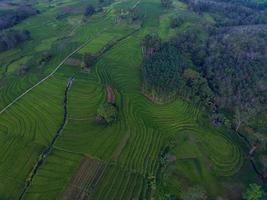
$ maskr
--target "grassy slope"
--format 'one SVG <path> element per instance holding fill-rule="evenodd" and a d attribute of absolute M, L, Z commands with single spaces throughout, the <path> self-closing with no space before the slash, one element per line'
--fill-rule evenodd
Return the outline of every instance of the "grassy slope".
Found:
<path fill-rule="evenodd" d="M 77 74 L 69 94 L 69 121 L 62 135 L 57 142 L 54 150 L 35 177 L 25 199 L 52 199 L 59 198 L 83 156 L 95 157 L 111 163 L 100 180 L 93 197 L 97 199 L 125 199 L 145 195 L 147 186 L 146 181 L 147 176 L 155 175 L 158 165 L 158 156 L 161 149 L 170 138 L 175 138 L 177 145 L 171 152 L 176 158 L 176 170 L 179 176 L 167 179 L 172 187 L 167 188 L 171 193 L 184 184 L 203 184 L 212 195 L 216 195 L 220 188 L 217 180 L 224 176 L 231 176 L 238 171 L 243 161 L 242 154 L 239 148 L 224 130 L 216 130 L 203 121 L 204 116 L 197 106 L 191 105 L 179 99 L 168 105 L 155 105 L 148 101 L 140 92 L 139 67 L 142 61 L 140 42 L 146 33 L 159 31 L 160 36 L 166 38 L 173 34 L 173 30 L 168 30 L 168 14 L 163 11 L 158 0 L 143 0 L 135 7 L 146 15 L 143 28 L 136 33 L 121 41 L 105 54 L 100 59 L 90 74 L 80 72 Z M 80 70 L 75 67 L 64 66 L 54 77 L 35 89 L 16 104 L 7 112 L 0 116 L 0 143 L 1 149 L 0 175 L 5 181 L 0 183 L 0 194 L 7 198 L 15 198 L 22 187 L 23 182 L 41 151 L 49 141 L 59 125 L 63 115 L 63 93 L 67 78 Z M 78 44 L 83 42 L 89 38 L 93 39 L 81 52 L 97 52 L 106 44 L 128 34 L 132 28 L 115 23 L 114 10 L 121 8 L 129 8 L 136 4 L 137 0 L 130 0 L 125 3 L 114 3 L 107 15 L 94 17 L 91 22 L 77 29 L 71 41 Z M 111 84 L 116 94 L 116 102 L 119 107 L 119 121 L 110 127 L 104 127 L 96 124 L 94 119 L 98 105 L 105 100 L 105 84 Z M 44 32 L 44 42 L 37 46 L 37 49 L 49 48 L 53 42 L 56 36 L 52 34 L 48 38 Z M 21 87 L 24 80 L 20 80 L 17 87 Z M 185 9 L 179 3 L 177 9 Z M 51 63 L 51 68 L 56 65 L 55 61 Z M 7 184 L 15 187 L 6 188 Z M 6 102 L 17 94 L 13 94 Z M 60 55 L 54 59 L 60 60 Z M 6 89 L 8 95 L 11 89 Z M 36 35 L 39 30 L 36 26 Z M 37 23 L 32 23 L 33 28 Z M 7 168 L 10 173 L 5 173 Z"/>

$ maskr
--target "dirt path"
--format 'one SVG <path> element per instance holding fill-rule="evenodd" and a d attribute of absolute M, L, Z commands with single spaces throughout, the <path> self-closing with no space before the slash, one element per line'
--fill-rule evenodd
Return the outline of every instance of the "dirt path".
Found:
<path fill-rule="evenodd" d="M 36 87 L 48 79 L 55 74 L 58 70 L 70 57 L 76 53 L 85 46 L 92 40 L 90 39 L 81 45 L 61 61 L 53 71 L 44 78 L 34 85 L 28 89 L 20 95 L 13 100 L 13 101 L 3 108 L 0 112 L 0 114 L 4 113 L 5 111 L 19 100 L 28 93 Z"/>
<path fill-rule="evenodd" d="M 106 88 L 107 94 L 107 102 L 110 103 L 115 104 L 115 96 L 112 88 L 109 84 Z"/>

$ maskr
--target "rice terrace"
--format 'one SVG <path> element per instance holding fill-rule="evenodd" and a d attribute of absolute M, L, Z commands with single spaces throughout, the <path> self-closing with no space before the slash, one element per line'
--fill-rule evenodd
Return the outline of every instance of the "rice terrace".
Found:
<path fill-rule="evenodd" d="M 267 0 L 0 0 L 0 200 L 151 200 L 267 200 L 267 29 Z"/>

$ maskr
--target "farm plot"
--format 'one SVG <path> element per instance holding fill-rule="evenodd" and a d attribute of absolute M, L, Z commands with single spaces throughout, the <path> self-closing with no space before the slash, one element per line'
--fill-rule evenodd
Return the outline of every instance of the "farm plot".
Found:
<path fill-rule="evenodd" d="M 103 174 L 105 169 L 106 164 L 98 160 L 94 160 L 89 158 L 85 158 L 81 163 L 77 171 L 74 175 L 69 185 L 63 194 L 61 198 L 63 200 L 75 200 L 90 199 L 90 198 L 92 194 L 95 189 L 96 185 Z"/>
<path fill-rule="evenodd" d="M 70 152 L 66 152 L 58 149 L 54 149 L 47 159 L 45 163 L 40 169 L 34 178 L 32 183 L 25 195 L 24 199 L 34 200 L 36 199 L 40 200 L 55 199 L 60 199 L 63 192 L 70 181 L 73 174 L 77 168 L 77 163 L 79 163 L 83 160 L 84 156 L 80 154 L 75 154 Z"/>
<path fill-rule="evenodd" d="M 22 188 L 30 170 L 33 166 L 40 153 L 50 141 L 61 123 L 63 116 L 63 104 L 64 92 L 66 84 L 66 79 L 57 78 L 53 78 L 41 85 L 16 103 L 3 113 L 0 115 L 0 139 L 1 149 L 0 176 L 5 177 L 4 185 L 1 185 L 0 189 L 0 193 L 5 194 L 7 198 L 16 198 Z M 6 184 L 14 186 L 13 190 L 6 189 Z"/>
<path fill-rule="evenodd" d="M 129 171 L 125 169 L 115 165 L 109 165 L 105 171 L 97 186 L 95 191 L 92 196 L 92 199 L 101 200 L 123 200 L 138 199 L 143 195 L 145 195 L 145 189 L 144 191 L 145 186 L 144 186 L 146 183 L 144 178 L 140 175 L 139 174 L 132 171 Z"/>
<path fill-rule="evenodd" d="M 69 97 L 69 121 L 60 139 L 56 144 L 57 147 L 71 151 L 77 152 L 81 152 L 101 159 L 104 158 L 109 158 L 115 148 L 118 141 L 122 134 L 120 130 L 122 126 L 120 122 L 116 123 L 111 127 L 107 127 L 97 124 L 95 119 L 98 106 L 105 100 L 105 87 L 100 85 L 92 79 L 80 79 L 79 81 L 77 77 L 70 92 Z"/>

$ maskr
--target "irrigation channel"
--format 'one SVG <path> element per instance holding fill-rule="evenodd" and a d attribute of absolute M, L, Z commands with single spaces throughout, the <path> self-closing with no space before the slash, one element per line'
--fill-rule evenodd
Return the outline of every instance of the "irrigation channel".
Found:
<path fill-rule="evenodd" d="M 31 184 L 33 179 L 36 174 L 38 170 L 44 163 L 46 159 L 51 152 L 56 141 L 61 134 L 64 128 L 67 123 L 68 119 L 68 105 L 67 107 L 68 101 L 68 93 L 74 79 L 74 76 L 68 79 L 67 85 L 65 89 L 64 96 L 64 115 L 63 120 L 55 135 L 54 136 L 51 141 L 47 148 L 44 149 L 44 150 L 39 157 L 38 161 L 37 161 L 29 175 L 29 176 L 26 181 L 25 184 L 24 188 L 19 197 L 19 200 L 22 200 L 24 196 Z"/>
<path fill-rule="evenodd" d="M 25 185 L 22 191 L 19 196 L 19 200 L 23 199 L 25 194 L 30 186 L 34 177 L 36 174 L 38 170 L 43 164 L 50 153 L 51 152 L 56 141 L 61 134 L 64 128 L 67 123 L 68 117 L 67 119 L 68 113 L 67 107 L 68 99 L 68 92 L 71 86 L 74 79 L 74 75 L 68 80 L 64 95 L 64 115 L 63 120 L 59 128 L 46 149 L 40 154 L 39 158 L 34 166 L 25 182 Z M 8 105 L 0 111 L 0 115 L 4 112 L 17 101 L 38 85 L 45 81 L 53 75 L 65 62 L 70 57 L 77 52 L 83 47 L 87 45 L 90 41 L 91 40 L 88 40 L 65 58 L 50 74 L 19 96 Z M 104 46 L 96 56 L 97 58 L 98 59 L 109 50 L 113 47 L 119 42 L 127 38 L 137 32 L 141 28 L 139 28 L 122 37 Z"/>

